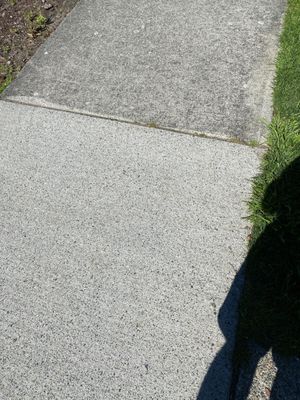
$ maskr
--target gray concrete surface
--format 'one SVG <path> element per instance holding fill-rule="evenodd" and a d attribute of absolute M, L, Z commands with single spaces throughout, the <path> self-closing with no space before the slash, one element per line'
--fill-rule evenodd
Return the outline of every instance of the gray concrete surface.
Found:
<path fill-rule="evenodd" d="M 158 399 L 195 399 L 201 386 L 201 400 L 226 399 L 230 374 L 230 358 L 233 344 L 238 287 L 228 290 L 244 256 L 247 237 L 246 202 L 250 189 L 250 179 L 256 172 L 259 161 L 258 150 L 241 145 L 162 131 L 62 112 L 2 102 L 0 106 L 1 119 L 0 136 L 0 257 L 1 306 L 0 311 L 0 398 L 5 400 L 84 399 Z M 217 313 L 227 296 L 227 306 Z"/>
<path fill-rule="evenodd" d="M 262 118 L 271 119 L 271 90 L 276 50 L 281 18 L 287 0 L 165 0 L 97 1 L 81 0 L 54 34 L 27 64 L 17 80 L 7 89 L 4 95 L 9 98 L 34 104 L 73 109 L 160 126 L 200 132 L 218 136 L 260 140 L 263 131 Z"/>

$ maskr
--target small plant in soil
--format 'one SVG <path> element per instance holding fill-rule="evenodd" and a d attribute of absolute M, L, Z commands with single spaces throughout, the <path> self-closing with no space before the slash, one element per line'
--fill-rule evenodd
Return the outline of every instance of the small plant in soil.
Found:
<path fill-rule="evenodd" d="M 0 64 L 0 93 L 10 84 L 13 78 L 13 70 L 11 66 L 7 65 Z"/>
<path fill-rule="evenodd" d="M 43 15 L 40 12 L 36 13 L 32 11 L 30 11 L 25 14 L 26 25 L 27 24 L 29 31 L 30 34 L 37 34 L 45 29 L 48 21 L 48 19 Z"/>

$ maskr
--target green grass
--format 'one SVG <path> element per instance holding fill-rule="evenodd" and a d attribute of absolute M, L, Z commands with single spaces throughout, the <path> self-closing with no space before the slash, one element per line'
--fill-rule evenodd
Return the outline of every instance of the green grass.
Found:
<path fill-rule="evenodd" d="M 10 66 L 6 66 L 0 65 L 0 73 L 1 73 L 5 74 L 5 78 L 3 82 L 1 83 L 0 84 L 0 93 L 3 92 L 6 87 L 12 82 L 13 78 L 13 68 Z"/>
<path fill-rule="evenodd" d="M 276 78 L 274 90 L 274 106 L 275 114 L 285 117 L 293 116 L 299 114 L 300 108 L 300 25 L 300 4 L 299 0 L 289 0 L 287 12 L 285 18 L 283 31 L 281 36 L 280 47 L 280 51 L 278 56 L 277 65 Z"/>
<path fill-rule="evenodd" d="M 250 244 L 254 244 L 266 227 L 277 218 L 277 213 L 270 211 L 270 207 L 265 206 L 265 196 L 269 187 L 284 171 L 296 158 L 300 156 L 300 126 L 297 118 L 287 118 L 274 116 L 273 120 L 269 127 L 269 135 L 267 140 L 268 150 L 263 159 L 261 167 L 261 174 L 257 176 L 254 181 L 252 198 L 249 204 L 250 208 L 250 219 L 253 225 L 252 235 Z"/>
<path fill-rule="evenodd" d="M 254 180 L 252 197 L 249 204 L 250 218 L 253 225 L 249 251 L 246 261 L 246 275 L 245 286 L 241 301 L 238 340 L 244 345 L 249 339 L 254 340 L 267 348 L 286 355 L 300 355 L 300 0 L 289 0 L 280 42 L 280 49 L 277 60 L 274 90 L 274 116 L 269 128 L 267 143 L 268 149 L 263 159 L 259 176 Z M 239 351 L 244 351 L 240 346 Z"/>
<path fill-rule="evenodd" d="M 41 13 L 36 11 L 30 10 L 24 15 L 24 18 L 28 27 L 28 28 L 31 33 L 37 33 L 45 29 L 48 21 L 46 17 L 41 14 Z"/>

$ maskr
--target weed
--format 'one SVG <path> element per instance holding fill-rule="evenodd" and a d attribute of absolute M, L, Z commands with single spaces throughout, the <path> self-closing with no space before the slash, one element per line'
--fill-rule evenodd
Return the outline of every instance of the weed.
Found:
<path fill-rule="evenodd" d="M 148 124 L 147 122 L 147 127 L 152 128 L 158 128 L 158 126 L 156 122 L 152 121 L 151 120 Z"/>
<path fill-rule="evenodd" d="M 48 21 L 47 18 L 40 13 L 35 13 L 34 11 L 30 10 L 24 16 L 25 20 L 29 30 L 31 34 L 37 33 L 45 29 Z"/>
<path fill-rule="evenodd" d="M 254 140 L 250 140 L 248 143 L 249 146 L 252 147 L 258 147 L 260 146 L 260 142 L 258 140 L 252 139 Z"/>
<path fill-rule="evenodd" d="M 13 69 L 11 66 L 5 65 L 0 64 L 0 93 L 3 92 L 6 87 L 10 84 L 13 79 Z"/>
<path fill-rule="evenodd" d="M 8 55 L 11 50 L 11 47 L 9 45 L 5 45 L 1 47 L 1 50 L 4 55 Z"/>

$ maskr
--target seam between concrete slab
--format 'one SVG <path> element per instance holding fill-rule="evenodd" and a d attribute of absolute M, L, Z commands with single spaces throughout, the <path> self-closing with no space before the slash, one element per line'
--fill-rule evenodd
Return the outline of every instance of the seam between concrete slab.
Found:
<path fill-rule="evenodd" d="M 165 131 L 197 137 L 202 138 L 213 140 L 224 141 L 222 142 L 232 143 L 248 147 L 253 147 L 262 149 L 266 149 L 266 145 L 262 144 L 257 145 L 253 146 L 249 143 L 240 139 L 233 137 L 225 137 L 220 135 L 207 133 L 185 129 L 180 129 L 169 127 L 139 122 L 123 118 L 99 114 L 91 112 L 74 109 L 57 105 L 41 104 L 37 104 L 33 102 L 28 101 L 23 101 L 19 99 L 11 98 L 2 98 L 0 101 L 8 103 L 21 104 L 19 105 L 27 106 L 68 113 L 106 120 L 127 124 L 137 126 L 160 130 Z"/>

